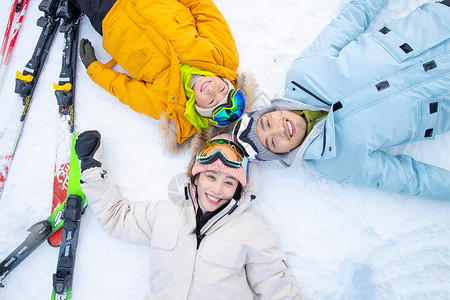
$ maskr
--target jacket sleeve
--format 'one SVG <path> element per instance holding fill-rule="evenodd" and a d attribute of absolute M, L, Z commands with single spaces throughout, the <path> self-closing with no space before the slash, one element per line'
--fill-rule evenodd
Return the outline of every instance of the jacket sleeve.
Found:
<path fill-rule="evenodd" d="M 354 40 L 367 29 L 370 23 L 378 14 L 389 0 L 351 0 L 342 10 L 336 18 L 331 21 L 318 36 L 314 42 L 302 53 L 301 57 L 311 56 L 320 53 L 328 52 L 333 55 L 337 56 L 340 50 L 344 48 L 349 43 Z"/>
<path fill-rule="evenodd" d="M 450 171 L 418 161 L 407 155 L 391 155 L 378 149 L 369 155 L 369 163 L 345 180 L 349 182 L 357 185 L 381 189 L 390 192 L 394 192 L 434 199 L 446 200 L 450 200 Z"/>
<path fill-rule="evenodd" d="M 259 234 L 254 234 L 248 242 L 250 246 L 250 252 L 247 259 L 246 269 L 247 279 L 255 294 L 255 299 L 304 299 L 303 296 L 286 273 L 287 267 L 284 254 L 279 249 L 277 245 L 277 240 L 273 233 L 263 223 L 260 219 L 260 226 L 261 230 Z M 258 227 L 258 223 L 253 223 L 254 228 Z"/>
<path fill-rule="evenodd" d="M 127 203 L 121 199 L 120 195 L 113 183 L 106 173 L 100 168 L 93 168 L 83 171 L 80 178 L 82 182 L 81 187 L 89 202 L 89 204 L 104 231 L 112 237 L 122 239 L 133 243 L 144 244 L 150 244 L 152 233 L 152 225 L 156 217 L 158 207 L 162 202 L 149 202 Z"/>
<path fill-rule="evenodd" d="M 191 13 L 195 20 L 199 37 L 207 40 L 214 45 L 217 50 L 223 57 L 223 62 L 220 64 L 232 70 L 236 70 L 239 64 L 239 60 L 238 53 L 232 33 L 227 22 L 212 0 L 180 0 L 178 1 L 190 9 Z"/>
<path fill-rule="evenodd" d="M 161 112 L 166 110 L 165 103 L 159 100 L 164 99 L 167 95 L 160 91 L 159 91 L 150 83 L 134 79 L 123 73 L 114 71 L 108 68 L 101 63 L 97 61 L 91 64 L 87 69 L 87 72 L 89 76 L 93 81 L 111 94 L 117 97 L 123 104 L 127 105 L 132 109 L 137 112 L 145 114 L 155 119 L 159 119 Z M 150 101 L 153 99 L 158 99 L 157 101 Z"/>

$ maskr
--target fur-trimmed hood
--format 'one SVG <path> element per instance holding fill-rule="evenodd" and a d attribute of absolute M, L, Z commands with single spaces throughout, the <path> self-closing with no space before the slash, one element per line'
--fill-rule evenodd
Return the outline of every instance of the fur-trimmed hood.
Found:
<path fill-rule="evenodd" d="M 164 150 L 171 154 L 176 154 L 184 152 L 191 147 L 191 145 L 197 137 L 198 133 L 192 136 L 181 144 L 178 144 L 177 139 L 177 127 L 174 121 L 168 118 L 164 117 L 164 113 L 163 111 L 158 123 L 158 130 L 161 136 Z M 243 72 L 236 78 L 236 87 L 240 89 L 245 93 L 246 105 L 244 112 L 251 112 L 255 98 L 255 87 L 252 75 L 248 72 Z M 211 126 L 206 129 L 198 132 L 208 132 L 207 135 L 213 137 L 222 133 L 228 132 L 232 130 L 234 124 L 230 124 L 230 125 L 222 127 Z"/>

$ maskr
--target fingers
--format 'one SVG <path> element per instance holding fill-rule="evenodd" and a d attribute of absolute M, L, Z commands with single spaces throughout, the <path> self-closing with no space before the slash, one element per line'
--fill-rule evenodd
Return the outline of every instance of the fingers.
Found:
<path fill-rule="evenodd" d="M 91 43 L 88 39 L 82 38 L 79 43 L 79 54 L 82 62 L 86 68 L 93 62 L 97 60 L 95 56 L 94 48 L 93 48 Z"/>
<path fill-rule="evenodd" d="M 93 48 L 91 43 L 88 39 L 82 38 L 79 43 L 80 45 L 80 54 L 85 55 L 86 53 L 86 46 L 91 47 L 89 48 Z"/>
<path fill-rule="evenodd" d="M 80 55 L 82 58 L 85 54 L 85 50 L 84 46 L 87 40 L 83 38 L 82 38 L 79 43 L 79 49 Z"/>

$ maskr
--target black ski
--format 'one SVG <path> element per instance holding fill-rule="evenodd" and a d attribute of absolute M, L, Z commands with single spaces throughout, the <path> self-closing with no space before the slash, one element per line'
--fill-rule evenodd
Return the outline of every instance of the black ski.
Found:
<path fill-rule="evenodd" d="M 84 207 L 83 203 L 84 199 L 78 195 L 69 195 L 65 203 L 65 207 L 63 215 L 64 222 L 63 227 L 58 261 L 56 273 L 53 276 L 53 287 L 52 300 L 71 299 L 73 274 L 75 262 L 76 250 L 80 226 L 81 215 L 84 213 Z"/>
<path fill-rule="evenodd" d="M 57 13 L 62 20 L 59 31 L 64 34 L 65 44 L 62 56 L 62 65 L 58 83 L 54 85 L 58 106 L 59 119 L 57 125 L 57 136 L 53 190 L 52 211 L 58 207 L 67 197 L 67 193 L 70 165 L 70 153 L 71 145 L 74 129 L 74 103 L 75 83 L 77 62 L 79 22 L 80 12 L 72 3 L 67 0 L 61 0 Z M 61 230 L 53 234 L 48 240 L 50 245 L 56 247 L 60 245 L 61 235 Z"/>
<path fill-rule="evenodd" d="M 80 11 L 67 0 L 43 0 L 38 8 L 46 14 L 36 22 L 43 28 L 32 57 L 21 74 L 17 73 L 16 84 L 16 93 L 20 94 L 23 99 L 24 111 L 20 119 L 20 124 L 14 149 L 20 136 L 32 95 L 57 29 L 64 34 L 65 46 L 62 57 L 62 65 L 58 83 L 54 85 L 59 110 L 60 120 L 58 124 L 57 151 L 55 166 L 55 182 L 61 183 L 54 186 L 54 195 L 51 215 L 46 219 L 35 224 L 28 229 L 29 235 L 9 256 L 0 263 L 0 288 L 4 278 L 39 246 L 47 239 L 52 246 L 60 246 L 57 269 L 53 277 L 53 286 L 52 299 L 67 300 L 71 298 L 73 273 L 81 218 L 87 204 L 84 195 L 81 190 L 78 161 L 74 149 L 75 138 L 74 133 L 74 97 L 78 43 L 78 34 Z M 61 170 L 64 170 L 64 180 L 60 180 Z M 56 191 L 59 197 L 54 197 Z"/>
<path fill-rule="evenodd" d="M 0 287 L 3 287 L 2 280 L 12 271 L 26 258 L 40 245 L 52 234 L 62 226 L 63 222 L 61 217 L 64 206 L 64 204 L 57 208 L 47 219 L 37 222 L 28 229 L 29 233 L 28 237 L 14 250 L 0 263 Z"/>

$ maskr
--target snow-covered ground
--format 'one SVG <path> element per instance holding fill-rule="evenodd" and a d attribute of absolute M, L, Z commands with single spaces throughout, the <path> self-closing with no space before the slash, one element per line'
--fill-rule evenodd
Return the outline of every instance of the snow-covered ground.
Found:
<path fill-rule="evenodd" d="M 279 237 L 281 248 L 286 252 L 291 274 L 307 299 L 450 299 L 450 203 L 387 193 L 335 182 L 322 178 L 300 161 L 286 169 L 276 162 L 260 164 L 259 196 L 253 205 L 254 210 L 265 216 L 270 227 Z M 163 152 L 155 120 L 134 112 L 92 82 L 79 60 L 76 93 L 76 132 L 95 128 L 102 133 L 105 145 L 104 166 L 117 184 L 122 195 L 131 201 L 151 201 L 167 198 L 167 184 L 177 174 L 183 173 L 189 160 L 188 153 L 173 157 Z M 294 58 L 311 43 L 323 27 L 334 17 L 348 0 L 257 0 L 214 0 L 228 21 L 235 38 L 240 55 L 240 71 L 252 71 L 258 90 L 258 107 L 266 104 L 272 95 L 283 92 L 285 73 Z M 27 235 L 26 228 L 50 214 L 56 137 L 57 107 L 52 84 L 58 80 L 63 44 L 62 34 L 57 34 L 38 85 L 0 204 L 0 260 L 7 256 Z M 83 217 L 73 284 L 73 299 L 140 299 L 148 293 L 149 248 L 110 238 L 104 233 L 88 207 Z M 44 243 L 4 280 L 6 287 L 0 290 L 0 299 L 48 299 L 51 293 L 52 275 L 55 271 L 58 251 Z M 32 53 L 40 31 L 34 22 L 42 14 L 37 8 L 39 0 L 31 0 L 0 97 L 0 131 L 4 130 L 17 111 L 13 107 L 21 100 L 14 92 L 14 77 L 17 70 L 22 71 Z M 429 142 L 421 142 L 389 149 L 391 153 L 405 153 L 425 162 L 450 169 L 450 134 L 446 133 Z M 372 25 L 380 25 L 384 22 L 404 16 L 427 0 L 391 0 Z M 111 57 L 101 48 L 101 38 L 83 16 L 80 36 L 91 39 L 99 61 L 106 62 Z M 0 34 L 4 31 L 12 1 L 4 0 L 0 2 Z"/>

